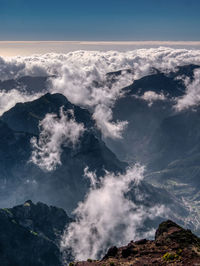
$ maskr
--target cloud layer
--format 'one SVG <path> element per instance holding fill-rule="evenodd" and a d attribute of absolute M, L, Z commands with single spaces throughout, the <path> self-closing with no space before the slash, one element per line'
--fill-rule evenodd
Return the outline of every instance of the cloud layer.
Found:
<path fill-rule="evenodd" d="M 105 52 L 95 51 L 78 51 L 65 54 L 53 54 L 35 55 L 24 57 L 0 58 L 0 79 L 2 80 L 19 77 L 27 75 L 36 76 L 44 76 L 55 75 L 46 91 L 53 93 L 58 92 L 63 94 L 73 103 L 88 108 L 93 111 L 98 126 L 102 131 L 105 137 L 117 138 L 121 138 L 126 122 L 120 121 L 113 123 L 112 118 L 112 107 L 117 99 L 122 96 L 122 88 L 132 83 L 134 79 L 140 78 L 151 73 L 153 67 L 167 73 L 172 70 L 181 65 L 192 64 L 200 64 L 200 50 L 175 49 L 164 47 L 157 48 L 139 49 L 125 52 L 109 51 Z M 177 110 L 181 110 L 183 106 L 188 106 L 187 102 L 190 102 L 189 106 L 200 101 L 193 99 L 200 96 L 197 88 L 200 76 L 196 74 L 195 83 L 188 84 L 187 92 L 186 96 L 177 103 Z M 10 107 L 20 100 L 20 96 L 23 101 L 32 99 L 30 93 L 26 92 L 27 95 L 21 92 L 16 98 L 16 91 L 13 90 L 8 93 L 4 92 L 4 96 L 11 99 L 9 106 Z M 116 77 L 113 84 L 107 82 L 106 73 L 116 71 L 122 69 L 131 69 L 133 73 L 125 72 L 121 75 Z M 145 98 L 151 99 L 156 98 L 161 100 L 162 96 L 152 95 L 144 95 Z M 1 114 L 9 107 L 1 103 Z"/>
<path fill-rule="evenodd" d="M 95 259 L 100 257 L 106 252 L 107 248 L 113 245 L 121 245 L 126 244 L 131 240 L 143 237 L 148 237 L 153 235 L 154 231 L 152 228 L 142 233 L 139 233 L 138 229 L 141 229 L 146 219 L 154 219 L 158 216 L 163 215 L 166 210 L 162 205 L 147 207 L 141 204 L 136 203 L 124 196 L 131 190 L 135 195 L 136 199 L 141 200 L 142 194 L 137 192 L 137 186 L 143 178 L 143 174 L 144 168 L 138 165 L 136 165 L 131 168 L 129 168 L 125 174 L 114 175 L 113 173 L 108 173 L 98 181 L 95 175 L 96 174 L 89 172 L 86 168 L 85 173 L 91 182 L 91 187 L 84 201 L 80 203 L 74 213 L 77 220 L 70 225 L 64 234 L 61 244 L 61 248 L 65 250 L 66 249 L 71 248 L 76 260 L 85 260 L 89 258 Z"/>
<path fill-rule="evenodd" d="M 32 162 L 36 164 L 41 168 L 45 170 L 50 171 L 55 169 L 57 165 L 61 164 L 61 155 L 63 146 L 68 146 L 75 147 L 80 137 L 84 131 L 84 126 L 80 123 L 76 123 L 74 116 L 73 111 L 64 112 L 62 108 L 60 110 L 60 117 L 54 114 L 47 114 L 44 119 L 40 122 L 39 126 L 40 130 L 39 140 L 35 137 L 32 138 L 31 141 L 33 149 L 31 159 Z"/>

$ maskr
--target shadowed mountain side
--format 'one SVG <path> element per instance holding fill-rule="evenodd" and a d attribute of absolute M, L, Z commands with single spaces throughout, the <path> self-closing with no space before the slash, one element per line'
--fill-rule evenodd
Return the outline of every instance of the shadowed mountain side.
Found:
<path fill-rule="evenodd" d="M 143 163 L 147 166 L 145 180 L 154 185 L 164 188 L 168 191 L 184 201 L 186 206 L 190 210 L 190 214 L 186 220 L 187 225 L 194 223 L 194 230 L 198 231 L 200 218 L 199 215 L 199 186 L 200 170 L 199 166 L 200 160 L 200 129 L 199 124 L 200 108 L 197 106 L 178 113 L 173 107 L 175 103 L 174 97 L 183 96 L 186 89 L 184 83 L 180 80 L 175 79 L 180 75 L 193 80 L 194 76 L 193 71 L 200 66 L 191 65 L 179 67 L 177 71 L 166 74 L 158 72 L 140 79 L 127 88 L 124 89 L 125 93 L 123 97 L 117 101 L 113 109 L 114 119 L 127 120 L 129 124 L 123 136 L 124 138 L 116 143 L 111 140 L 106 140 L 106 144 L 117 154 L 119 158 L 125 158 L 126 161 L 133 162 L 138 161 Z M 165 99 L 161 100 L 148 101 L 140 97 L 146 92 L 151 91 L 165 95 Z"/>
<path fill-rule="evenodd" d="M 121 120 L 125 120 L 129 123 L 126 131 L 124 132 L 123 139 L 118 141 L 109 140 L 105 140 L 107 145 L 117 154 L 119 158 L 125 158 L 125 160 L 131 162 L 140 161 L 148 165 L 153 160 L 152 149 L 152 144 L 154 141 L 154 137 L 155 133 L 164 119 L 174 114 L 175 112 L 173 106 L 175 102 L 175 97 L 180 97 L 184 95 L 186 88 L 183 79 L 186 77 L 193 81 L 194 74 L 194 70 L 200 67 L 197 65 L 187 65 L 178 67 L 176 71 L 167 73 L 163 73 L 156 69 L 152 68 L 152 74 L 145 76 L 140 79 L 136 80 L 129 86 L 123 89 L 124 96 L 117 100 L 113 108 L 113 117 L 114 121 Z M 108 79 L 114 82 L 117 77 L 122 74 L 123 71 L 116 71 L 118 72 L 107 73 Z M 145 93 L 150 93 L 148 92 L 163 96 L 154 99 L 147 95 L 145 99 Z M 125 70 L 126 72 L 131 73 L 131 70 Z"/>
<path fill-rule="evenodd" d="M 136 80 L 129 86 L 123 89 L 127 94 L 128 95 L 132 95 L 137 94 L 135 95 L 142 96 L 145 92 L 149 91 L 153 91 L 159 94 L 162 93 L 167 96 L 172 97 L 177 97 L 182 96 L 185 92 L 185 85 L 182 79 L 182 78 L 187 77 L 189 77 L 191 81 L 192 80 L 194 75 L 194 70 L 200 68 L 200 66 L 190 64 L 192 65 L 187 65 L 178 67 L 176 71 L 165 74 L 158 70 L 153 68 L 152 71 L 153 73 L 149 75 L 145 76 L 140 79 Z M 180 79 L 178 78 L 181 77 Z"/>
<path fill-rule="evenodd" d="M 63 106 L 65 110 L 73 110 L 75 116 L 76 122 L 80 123 L 81 122 L 85 124 L 87 128 L 91 130 L 95 130 L 95 123 L 89 111 L 73 104 L 67 100 L 67 98 L 61 94 L 50 94 L 48 93 L 43 96 L 33 101 L 24 103 L 18 103 L 12 108 L 6 112 L 2 115 L 1 120 L 6 122 L 10 128 L 16 131 L 21 131 L 33 134 L 39 134 L 39 130 L 38 126 L 40 120 L 44 119 L 45 115 L 49 113 L 53 113 L 59 115 L 60 108 Z"/>
<path fill-rule="evenodd" d="M 72 220 L 67 215 L 63 209 L 51 206 L 50 207 L 40 202 L 34 205 L 30 199 L 23 204 L 9 209 L 5 208 L 0 210 L 0 256 L 1 266 L 7 266 L 14 265 L 19 266 L 23 265 L 30 266 L 48 266 L 46 265 L 58 266 L 62 266 L 61 254 L 59 248 L 60 239 L 65 228 Z"/>
<path fill-rule="evenodd" d="M 90 170 L 95 171 L 98 176 L 103 175 L 104 170 L 115 172 L 124 171 L 127 164 L 119 161 L 115 155 L 109 150 L 101 139 L 101 136 L 95 125 L 89 112 L 86 110 L 71 104 L 63 95 L 57 94 L 52 95 L 48 94 L 34 101 L 17 105 L 3 115 L 1 125 L 2 129 L 0 133 L 1 136 L 0 147 L 1 162 L 0 166 L 1 194 L 1 202 L 2 206 L 7 204 L 12 205 L 23 201 L 29 198 L 42 201 L 64 207 L 70 211 L 75 207 L 78 201 L 82 200 L 89 186 L 89 180 L 83 177 L 85 167 L 88 166 Z M 83 123 L 86 130 L 80 138 L 78 145 L 74 148 L 70 146 L 62 145 L 61 164 L 56 170 L 50 172 L 44 171 L 32 163 L 28 162 L 31 159 L 32 147 L 29 140 L 34 136 L 38 137 L 38 126 L 40 119 L 44 118 L 47 113 L 55 113 L 59 115 L 60 106 L 64 106 L 64 110 L 74 109 L 74 116 L 77 123 Z M 5 122 L 12 128 L 10 129 Z"/>
<path fill-rule="evenodd" d="M 11 79 L 3 81 L 0 81 L 0 90 L 9 91 L 13 89 L 16 89 L 23 92 L 25 91 L 29 93 L 35 93 L 45 91 L 48 85 L 48 79 L 51 77 L 41 76 L 25 76 L 15 79 Z"/>

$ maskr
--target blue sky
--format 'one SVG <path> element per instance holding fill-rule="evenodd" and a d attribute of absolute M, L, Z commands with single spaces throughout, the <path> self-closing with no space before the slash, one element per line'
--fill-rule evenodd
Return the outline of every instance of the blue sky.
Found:
<path fill-rule="evenodd" d="M 176 41 L 180 40 L 191 41 L 200 41 L 200 0 L 106 0 L 35 0 L 0 0 L 0 40 L 77 40 L 100 41 L 117 41 L 156 40 L 171 40 Z"/>

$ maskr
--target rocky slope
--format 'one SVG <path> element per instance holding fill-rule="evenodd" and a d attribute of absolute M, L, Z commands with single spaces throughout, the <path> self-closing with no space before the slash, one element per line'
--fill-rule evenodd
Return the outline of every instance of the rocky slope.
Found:
<path fill-rule="evenodd" d="M 0 266 L 20 266 L 24 265 L 29 266 L 50 266 L 62 266 L 62 261 L 59 246 L 59 241 L 65 227 L 71 222 L 71 218 L 69 218 L 63 209 L 47 205 L 40 202 L 36 204 L 29 200 L 22 205 L 16 206 L 12 208 L 8 208 L 0 209 Z"/>
<path fill-rule="evenodd" d="M 200 239 L 196 236 L 189 230 L 186 230 L 169 220 L 168 221 L 161 223 L 155 234 L 155 240 L 148 240 L 144 239 L 137 241 L 131 241 L 128 245 L 119 248 L 114 246 L 109 249 L 107 253 L 102 260 L 98 261 L 93 261 L 90 259 L 84 262 L 72 262 L 71 265 L 78 266 L 102 265 L 106 266 L 123 265 L 136 265 L 140 266 L 149 265 L 200 265 Z"/>

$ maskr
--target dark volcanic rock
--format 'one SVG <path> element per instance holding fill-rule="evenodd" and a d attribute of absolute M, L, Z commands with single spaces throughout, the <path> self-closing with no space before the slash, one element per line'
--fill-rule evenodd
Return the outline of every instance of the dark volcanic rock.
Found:
<path fill-rule="evenodd" d="M 155 240 L 156 240 L 160 237 L 162 237 L 164 233 L 168 233 L 171 228 L 181 229 L 181 227 L 177 225 L 177 224 L 170 220 L 167 221 L 162 223 L 161 223 L 156 231 L 155 236 Z"/>
<path fill-rule="evenodd" d="M 108 250 L 108 252 L 101 261 L 83 262 L 77 262 L 73 264 L 77 266 L 100 265 L 104 266 L 117 265 L 137 265 L 139 266 L 148 265 L 200 265 L 200 239 L 193 234 L 190 230 L 186 230 L 181 227 L 172 221 L 169 220 L 160 224 L 156 232 L 155 241 L 144 240 L 135 242 L 132 241 L 126 246 L 118 248 L 115 248 L 115 255 L 113 256 L 110 255 L 110 250 L 112 251 L 113 248 Z"/>
<path fill-rule="evenodd" d="M 71 220 L 67 215 L 64 210 L 51 206 L 50 207 L 42 203 L 33 204 L 30 200 L 23 204 L 9 209 L 0 209 L 0 265 L 3 266 L 37 266 L 62 266 L 61 255 L 59 248 L 59 241 L 65 227 Z"/>
<path fill-rule="evenodd" d="M 109 249 L 107 253 L 104 258 L 105 259 L 111 257 L 115 257 L 118 251 L 118 248 L 115 246 L 114 246 L 110 248 Z"/>

